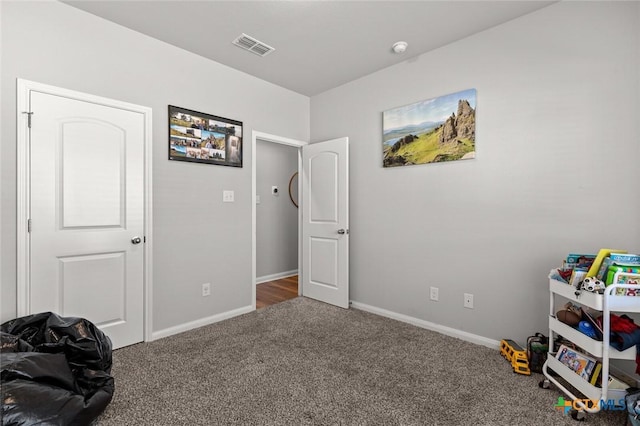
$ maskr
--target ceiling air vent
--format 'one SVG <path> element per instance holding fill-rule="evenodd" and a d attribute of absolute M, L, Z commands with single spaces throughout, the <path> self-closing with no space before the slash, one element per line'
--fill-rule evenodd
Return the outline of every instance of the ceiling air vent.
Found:
<path fill-rule="evenodd" d="M 276 49 L 251 37 L 243 33 L 237 38 L 232 42 L 237 46 L 260 56 L 265 56 Z"/>

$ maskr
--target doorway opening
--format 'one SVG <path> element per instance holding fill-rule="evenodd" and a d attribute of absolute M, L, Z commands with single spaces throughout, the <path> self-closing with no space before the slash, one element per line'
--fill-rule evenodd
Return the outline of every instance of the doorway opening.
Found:
<path fill-rule="evenodd" d="M 303 289 L 298 284 L 298 276 L 301 272 L 301 253 L 299 244 L 301 232 L 301 212 L 298 206 L 298 177 L 301 164 L 301 147 L 307 143 L 254 131 L 252 135 L 252 191 L 253 195 L 252 216 L 252 247 L 253 251 L 252 268 L 252 304 L 254 308 L 261 308 L 285 301 L 303 294 Z"/>

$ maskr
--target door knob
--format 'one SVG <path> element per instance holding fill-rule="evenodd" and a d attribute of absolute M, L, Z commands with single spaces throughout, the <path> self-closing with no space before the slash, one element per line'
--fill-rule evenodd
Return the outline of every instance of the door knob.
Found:
<path fill-rule="evenodd" d="M 140 244 L 142 241 L 140 237 L 137 236 L 131 239 L 132 244 Z"/>
<path fill-rule="evenodd" d="M 349 232 L 349 231 L 344 229 L 340 229 L 336 232 L 341 235 L 348 234 Z"/>

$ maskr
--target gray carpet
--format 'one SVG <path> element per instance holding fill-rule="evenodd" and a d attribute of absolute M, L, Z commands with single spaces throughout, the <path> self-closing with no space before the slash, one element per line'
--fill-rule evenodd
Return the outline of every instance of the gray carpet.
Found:
<path fill-rule="evenodd" d="M 575 421 L 554 409 L 560 391 L 539 389 L 540 375 L 525 376 L 516 374 L 498 351 L 354 309 L 345 310 L 303 298 L 292 300 L 225 321 L 153 342 L 139 344 L 115 351 L 113 372 L 117 384 L 114 399 L 99 420 L 99 425 L 337 425 L 577 425 Z M 622 413 L 602 412 L 586 417 L 589 425 L 625 425 L 625 417 Z"/>

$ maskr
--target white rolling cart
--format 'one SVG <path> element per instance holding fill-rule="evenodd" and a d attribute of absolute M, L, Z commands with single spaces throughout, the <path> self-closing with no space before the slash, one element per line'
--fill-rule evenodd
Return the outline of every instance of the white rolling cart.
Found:
<path fill-rule="evenodd" d="M 636 360 L 636 346 L 621 352 L 610 346 L 610 313 L 640 313 L 640 297 L 621 295 L 616 294 L 617 289 L 638 289 L 638 285 L 620 284 L 613 284 L 606 287 L 604 294 L 600 294 L 578 290 L 573 286 L 553 279 L 550 274 L 549 352 L 543 368 L 543 373 L 546 378 L 539 386 L 547 388 L 551 382 L 574 401 L 580 399 L 587 399 L 599 401 L 612 399 L 616 401 L 625 397 L 626 391 L 617 389 L 608 389 L 608 380 L 610 373 L 610 359 Z M 591 384 L 555 358 L 553 343 L 558 335 L 572 342 L 578 347 L 601 361 L 602 365 L 601 376 L 602 387 L 597 387 Z M 558 305 L 556 299 L 558 295 L 575 304 L 602 312 L 603 318 L 603 340 L 599 341 L 591 338 L 572 327 L 556 319 L 555 315 Z M 573 419 L 583 419 L 586 412 L 593 413 L 600 411 L 600 404 L 593 407 L 587 407 L 579 401 L 578 406 L 584 410 L 572 413 Z M 577 397 L 554 377 L 549 373 L 549 369 L 553 370 L 561 378 L 580 392 L 584 397 Z M 617 273 L 613 282 L 618 282 Z M 640 274 L 636 274 L 639 280 Z"/>

